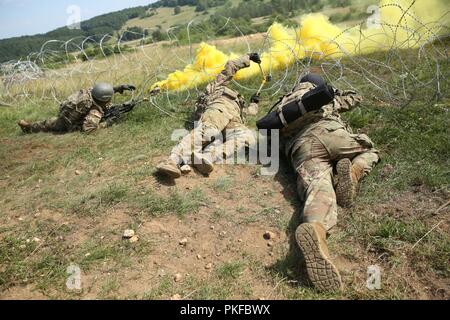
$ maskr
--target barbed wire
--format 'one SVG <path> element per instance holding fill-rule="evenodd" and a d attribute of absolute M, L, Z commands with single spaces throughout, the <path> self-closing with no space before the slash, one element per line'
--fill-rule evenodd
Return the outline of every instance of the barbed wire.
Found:
<path fill-rule="evenodd" d="M 326 41 L 335 47 L 336 51 L 326 53 L 310 49 L 305 45 L 306 39 L 299 38 L 299 32 L 295 33 L 295 39 L 272 39 L 265 35 L 245 35 L 230 17 L 221 17 L 223 24 L 217 25 L 213 34 L 232 26 L 240 36 L 232 39 L 216 40 L 193 19 L 185 26 L 188 40 L 178 39 L 177 32 L 182 27 L 173 27 L 166 30 L 167 41 L 155 42 L 151 33 L 159 28 L 146 29 L 143 33 L 128 30 L 116 37 L 109 34 L 99 37 L 76 37 L 67 41 L 51 40 L 44 43 L 39 52 L 30 53 L 26 59 L 11 61 L 0 64 L 0 105 L 8 106 L 26 103 L 40 105 L 42 100 L 60 102 L 69 94 L 82 88 L 91 86 L 98 81 L 106 81 L 114 83 L 134 83 L 139 89 L 134 95 L 141 97 L 145 95 L 152 84 L 164 78 L 172 72 L 194 62 L 195 48 L 200 40 L 213 43 L 220 47 L 233 48 L 246 52 L 255 51 L 276 54 L 273 50 L 275 42 L 281 42 L 294 57 L 299 51 L 304 52 L 304 57 L 284 66 L 283 70 L 273 70 L 271 61 L 269 70 L 274 80 L 262 91 L 272 96 L 276 96 L 294 87 L 300 76 L 318 69 L 330 83 L 337 87 L 350 88 L 358 91 L 363 86 L 371 85 L 373 97 L 383 103 L 401 105 L 411 101 L 418 89 L 426 89 L 438 99 L 446 93 L 448 82 L 443 72 L 448 66 L 448 52 L 446 44 L 450 34 L 448 25 L 441 24 L 448 16 L 448 12 L 444 13 L 439 21 L 424 23 L 407 8 L 403 8 L 398 4 L 388 4 L 384 7 L 396 7 L 402 12 L 400 21 L 396 24 L 380 22 L 378 31 L 367 32 L 363 22 L 344 30 L 337 36 Z M 151 104 L 165 114 L 173 116 L 175 98 L 189 104 L 204 89 L 204 83 L 188 90 L 165 92 L 159 96 L 151 98 Z M 258 88 L 252 87 L 246 82 L 234 81 L 234 85 L 245 92 L 254 93 Z M 414 21 L 415 27 L 409 26 L 403 20 L 407 18 Z M 358 38 L 345 36 L 356 32 Z M 354 48 L 354 52 L 347 51 L 346 46 Z M 197 39 L 191 39 L 194 33 Z M 125 41 L 131 38 L 136 40 Z"/>

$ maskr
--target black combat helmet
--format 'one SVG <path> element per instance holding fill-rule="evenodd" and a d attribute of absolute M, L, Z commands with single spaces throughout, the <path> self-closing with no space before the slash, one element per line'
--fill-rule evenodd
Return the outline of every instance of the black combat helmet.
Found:
<path fill-rule="evenodd" d="M 303 83 L 308 82 L 316 85 L 317 86 L 325 85 L 326 83 L 324 79 L 319 75 L 317 74 L 309 73 L 300 80 L 300 83 Z"/>
<path fill-rule="evenodd" d="M 114 91 L 113 86 L 107 83 L 99 83 L 94 86 L 94 87 L 91 92 L 92 96 L 96 101 L 103 102 L 107 102 L 111 101 L 114 94 Z"/>

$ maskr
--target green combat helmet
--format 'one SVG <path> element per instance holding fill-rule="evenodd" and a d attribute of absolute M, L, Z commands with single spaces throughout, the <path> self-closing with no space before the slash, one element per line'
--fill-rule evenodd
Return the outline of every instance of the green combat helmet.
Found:
<path fill-rule="evenodd" d="M 96 101 L 103 102 L 110 102 L 114 94 L 114 90 L 113 86 L 107 83 L 99 83 L 94 86 L 94 87 L 91 92 L 92 96 Z"/>

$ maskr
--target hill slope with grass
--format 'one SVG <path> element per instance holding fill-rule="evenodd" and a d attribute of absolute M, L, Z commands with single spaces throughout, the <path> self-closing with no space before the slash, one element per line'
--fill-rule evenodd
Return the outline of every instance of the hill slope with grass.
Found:
<path fill-rule="evenodd" d="M 0 39 L 0 63 L 12 60 L 38 60 L 43 57 L 37 55 L 43 48 L 44 44 L 48 44 L 47 50 L 58 51 L 64 49 L 70 52 L 79 51 L 82 44 L 87 49 L 99 42 L 106 36 L 113 39 L 104 43 L 114 46 L 118 40 L 125 42 L 143 39 L 149 43 L 178 38 L 182 41 L 187 41 L 187 26 L 198 26 L 190 31 L 193 41 L 198 41 L 199 36 L 209 33 L 211 38 L 222 37 L 231 37 L 265 31 L 275 21 L 298 24 L 300 16 L 305 13 L 323 11 L 330 16 L 332 21 L 344 25 L 355 24 L 365 19 L 370 14 L 366 13 L 367 6 L 378 0 L 331 0 L 309 1 L 274 0 L 253 0 L 249 1 L 235 0 L 180 0 L 166 1 L 162 0 L 143 6 L 130 8 L 101 15 L 81 22 L 80 29 L 70 29 L 66 26 L 43 34 L 5 39 Z M 235 25 L 226 23 L 229 17 L 234 18 L 240 30 L 236 30 Z M 210 34 L 215 30 L 221 30 L 218 34 Z M 87 43 L 83 42 L 86 38 L 91 39 Z M 48 42 L 56 40 L 60 42 L 52 42 L 49 46 Z M 63 42 L 71 42 L 65 46 Z M 65 52 L 60 58 L 65 58 Z"/>
<path fill-rule="evenodd" d="M 193 173 L 174 184 L 154 175 L 156 164 L 168 155 L 174 144 L 170 138 L 174 129 L 184 128 L 193 110 L 193 97 L 173 97 L 169 105 L 166 97 L 158 97 L 157 104 L 164 106 L 175 116 L 171 117 L 150 105 L 140 106 L 121 123 L 91 135 L 76 133 L 64 135 L 22 135 L 16 123 L 19 119 L 40 120 L 57 114 L 57 105 L 51 98 L 23 97 L 17 106 L 0 108 L 0 262 L 0 297 L 4 299 L 16 298 L 135 299 L 169 299 L 173 297 L 188 299 L 450 299 L 450 269 L 449 202 L 449 106 L 448 88 L 444 80 L 441 90 L 444 94 L 438 102 L 428 89 L 417 89 L 410 102 L 402 105 L 386 103 L 377 97 L 370 83 L 360 83 L 359 91 L 366 98 L 361 107 L 344 116 L 356 131 L 367 133 L 374 141 L 384 160 L 363 183 L 355 207 L 349 210 L 339 209 L 339 223 L 330 240 L 331 255 L 341 270 L 346 289 L 343 293 L 321 294 L 309 288 L 292 235 L 300 220 L 294 173 L 285 161 L 276 177 L 261 176 L 259 165 L 219 166 L 209 179 Z M 82 290 L 73 292 L 66 290 L 67 266 L 77 264 L 81 270 Z M 380 266 L 382 274 L 382 288 L 371 292 L 366 286 L 368 268 L 373 265 Z M 160 46 L 151 49 L 152 55 L 166 57 L 170 55 L 188 56 L 189 48 Z M 281 92 L 264 91 L 259 117 L 264 115 Z M 59 100 L 68 94 L 70 79 L 51 80 Z M 125 229 L 135 229 L 140 241 L 132 243 L 121 238 Z M 120 60 L 110 60 L 126 66 L 143 57 L 131 54 Z M 141 83 L 145 73 L 124 74 L 121 79 Z M 244 53 L 247 47 L 226 42 L 221 45 L 233 51 Z M 401 52 L 401 59 L 406 62 L 419 53 L 416 49 Z M 411 73 L 427 72 L 422 64 L 408 65 Z M 258 88 L 260 78 L 239 84 L 251 88 Z M 76 81 L 76 85 L 87 85 L 91 80 L 85 75 Z M 290 73 L 285 83 L 295 83 L 296 73 Z M 275 234 L 269 243 L 263 236 L 267 230 Z M 342 63 L 351 69 L 354 59 L 343 59 Z M 173 59 L 169 61 L 174 69 L 183 63 Z M 249 90 L 241 90 L 248 100 L 253 93 Z M 444 79 L 449 77 L 449 68 L 442 68 Z M 376 53 L 364 58 L 379 59 Z M 253 128 L 256 118 L 250 118 L 249 123 Z M 448 61 L 441 56 L 441 62 L 444 67 Z M 281 74 L 274 74 L 274 78 L 283 78 Z"/>

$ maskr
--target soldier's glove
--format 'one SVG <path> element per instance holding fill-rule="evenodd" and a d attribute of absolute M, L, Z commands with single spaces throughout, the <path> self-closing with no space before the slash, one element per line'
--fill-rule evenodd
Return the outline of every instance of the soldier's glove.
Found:
<path fill-rule="evenodd" d="M 121 85 L 119 86 L 114 88 L 114 92 L 117 93 L 117 92 L 121 94 L 123 94 L 124 91 L 132 91 L 136 90 L 136 87 L 133 85 Z"/>
<path fill-rule="evenodd" d="M 260 95 L 256 94 L 255 94 L 251 97 L 250 102 L 253 103 L 259 104 L 260 100 Z"/>
<path fill-rule="evenodd" d="M 261 58 L 259 54 L 257 53 L 250 53 L 249 56 L 250 60 L 258 64 L 261 64 Z"/>

